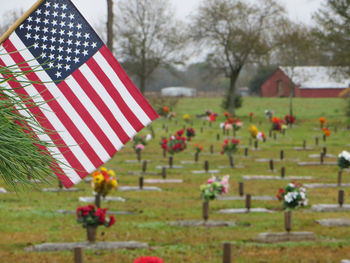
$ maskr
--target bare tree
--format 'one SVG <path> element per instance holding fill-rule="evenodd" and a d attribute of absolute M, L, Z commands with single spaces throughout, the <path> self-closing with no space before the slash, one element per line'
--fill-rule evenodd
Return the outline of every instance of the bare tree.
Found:
<path fill-rule="evenodd" d="M 200 7 L 198 13 L 193 20 L 193 38 L 203 44 L 203 48 L 208 49 L 208 53 L 207 60 L 217 69 L 225 74 L 230 80 L 230 84 L 227 93 L 225 106 L 233 115 L 235 110 L 235 90 L 236 82 L 243 67 L 248 63 L 253 62 L 265 56 L 269 53 L 272 42 L 272 38 L 270 32 L 274 30 L 273 24 L 280 16 L 284 10 L 272 0 L 259 1 L 259 6 L 254 6 L 238 0 L 205 0 Z"/>
<path fill-rule="evenodd" d="M 174 63 L 182 63 L 184 59 L 180 54 L 181 49 L 185 46 L 186 40 L 182 32 L 183 26 L 174 20 L 174 16 L 170 7 L 168 0 L 121 0 L 118 4 L 118 9 L 117 14 L 118 20 L 116 24 L 117 32 L 115 40 L 119 49 L 118 53 L 121 60 L 127 63 L 129 71 L 138 78 L 140 91 L 144 93 L 146 89 L 146 81 L 151 75 L 157 67 L 168 65 Z"/>

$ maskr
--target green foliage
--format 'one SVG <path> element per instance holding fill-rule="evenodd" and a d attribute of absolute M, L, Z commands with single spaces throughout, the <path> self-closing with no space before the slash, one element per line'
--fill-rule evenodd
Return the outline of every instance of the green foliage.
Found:
<path fill-rule="evenodd" d="M 248 87 L 251 94 L 254 94 L 261 95 L 261 86 L 271 75 L 276 69 L 278 67 L 275 65 L 268 65 L 260 67 L 255 75 L 251 80 Z"/>
<path fill-rule="evenodd" d="M 234 105 L 235 107 L 233 108 L 237 109 L 242 107 L 243 103 L 243 97 L 239 94 L 235 94 L 234 101 Z M 222 108 L 225 110 L 229 110 L 229 97 L 227 96 L 225 97 L 224 98 L 222 102 Z"/>
<path fill-rule="evenodd" d="M 325 6 L 316 13 L 315 19 L 317 23 L 317 27 L 314 31 L 320 42 L 319 46 L 323 48 L 324 52 L 327 53 L 328 60 L 332 65 L 349 67 L 350 63 L 350 27 L 349 29 L 350 19 L 349 13 L 350 7 L 350 0 L 328 0 Z"/>
<path fill-rule="evenodd" d="M 35 179 L 44 180 L 53 173 L 50 167 L 56 167 L 57 162 L 50 153 L 51 144 L 45 142 L 39 141 L 38 136 L 47 134 L 51 132 L 43 129 L 30 112 L 29 108 L 38 106 L 33 104 L 31 97 L 18 94 L 7 85 L 7 81 L 16 81 L 24 86 L 32 84 L 27 82 L 22 82 L 18 80 L 21 75 L 27 73 L 18 72 L 14 70 L 15 65 L 8 67 L 0 67 L 0 141 L 0 175 L 6 183 L 10 185 L 14 188 L 18 188 L 18 182 L 25 184 L 31 184 L 30 178 Z"/>

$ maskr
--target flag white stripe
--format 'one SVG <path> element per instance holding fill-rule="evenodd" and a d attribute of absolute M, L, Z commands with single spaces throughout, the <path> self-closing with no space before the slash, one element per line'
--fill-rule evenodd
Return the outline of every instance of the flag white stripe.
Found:
<path fill-rule="evenodd" d="M 45 85 L 50 92 L 66 113 L 86 140 L 103 162 L 108 161 L 111 157 L 107 152 L 99 141 L 72 106 L 56 85 L 52 81 L 46 72 L 44 70 L 36 72 L 36 73 L 40 80 L 45 83 Z M 73 145 L 77 145 L 77 143 L 54 113 L 50 118 L 47 117 L 56 129 L 60 134 L 62 138 L 66 138 L 65 143 L 70 146 Z M 21 53 L 26 61 L 30 61 L 28 64 L 31 66 L 37 66 L 33 60 L 35 59 L 22 42 L 18 36 L 15 33 L 11 35 L 10 39 L 13 44 L 17 50 L 22 50 Z M 72 148 L 74 154 L 86 169 L 88 171 L 94 171 L 96 167 L 92 164 L 88 157 L 85 154 L 79 146 L 80 152 L 74 152 Z M 35 93 L 30 94 L 35 96 Z M 46 106 L 46 104 L 42 106 Z M 78 147 L 74 147 L 75 149 Z"/>
<path fill-rule="evenodd" d="M 113 84 L 114 84 L 115 88 L 119 93 L 125 102 L 133 112 L 135 115 L 144 126 L 147 126 L 151 121 L 150 119 L 140 106 L 132 96 L 119 78 L 116 74 L 113 69 L 99 52 L 97 52 L 93 57 L 99 65 L 104 73 L 105 73 Z"/>
<path fill-rule="evenodd" d="M 95 75 L 91 70 L 86 64 L 83 64 L 79 69 L 84 76 L 98 94 L 100 98 L 104 101 L 106 105 L 110 110 L 122 128 L 131 139 L 136 133 L 135 129 L 133 127 L 128 121 L 119 108 L 107 91 Z"/>
<path fill-rule="evenodd" d="M 40 141 L 46 142 L 50 144 L 51 145 L 48 150 L 54 158 L 58 161 L 57 164 L 63 171 L 73 184 L 75 184 L 81 181 L 81 179 L 74 169 L 72 169 L 67 161 L 52 141 L 49 136 L 45 134 L 43 130 L 39 127 L 36 127 L 36 130 L 33 129 L 33 132 L 36 134 Z M 28 111 L 22 109 L 21 110 L 19 106 L 16 106 L 17 111 L 22 115 L 25 117 L 32 118 Z M 7 94 L 15 99 L 21 104 L 23 105 L 21 101 L 13 94 L 5 91 Z M 6 81 L 5 86 L 5 88 L 11 88 L 9 84 Z M 25 106 L 22 107 L 25 108 Z"/>
<path fill-rule="evenodd" d="M 56 131 L 60 136 L 64 142 L 70 149 L 82 165 L 86 171 L 94 171 L 95 167 L 78 144 L 71 135 L 47 103 L 43 103 L 44 100 L 32 84 L 24 88 L 29 95 L 33 97 L 34 102 L 39 105 L 41 105 L 40 108 L 45 116 L 50 122 Z M 6 65 L 14 65 L 16 64 L 10 56 L 11 55 L 6 55 L 2 58 Z M 33 56 L 29 52 L 23 53 L 24 51 L 20 52 L 26 61 L 33 60 Z M 10 39 L 14 46 L 18 49 L 25 49 L 25 46 L 19 47 L 24 44 L 22 43 L 19 45 L 13 40 L 11 38 L 16 35 L 15 33 L 11 35 Z M 38 77 L 43 81 L 50 81 L 49 79 L 45 80 L 41 79 L 39 75 Z M 41 67 L 36 70 L 42 70 L 43 73 L 44 71 Z M 29 81 L 24 75 L 22 78 Z M 17 36 L 17 41 L 21 41 Z M 35 64 L 34 67 L 38 67 Z"/>
<path fill-rule="evenodd" d="M 71 89 L 72 91 L 90 114 L 92 117 L 100 127 L 105 134 L 110 140 L 111 142 L 117 150 L 121 149 L 123 145 L 116 133 L 114 131 L 101 113 L 96 107 L 94 104 L 86 94 L 79 84 L 74 78 L 75 77 L 71 77 L 64 81 L 71 87 L 74 87 L 74 89 Z"/>

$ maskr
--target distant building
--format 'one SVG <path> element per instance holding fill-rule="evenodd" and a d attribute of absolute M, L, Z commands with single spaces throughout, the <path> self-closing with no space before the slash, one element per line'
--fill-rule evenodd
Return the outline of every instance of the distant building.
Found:
<path fill-rule="evenodd" d="M 169 87 L 161 89 L 161 94 L 162 96 L 179 97 L 194 97 L 197 95 L 196 90 L 197 89 L 185 87 Z"/>
<path fill-rule="evenodd" d="M 249 88 L 247 87 L 240 87 L 239 89 L 238 87 L 237 93 L 244 97 L 249 96 Z"/>
<path fill-rule="evenodd" d="M 289 97 L 290 93 L 290 89 L 292 82 L 295 86 L 294 93 L 294 97 L 312 97 L 316 98 L 327 97 L 337 97 L 344 90 L 350 86 L 350 78 L 340 70 L 333 67 L 318 67 L 306 66 L 304 67 L 278 67 L 275 71 L 261 86 L 261 93 L 263 97 Z"/>

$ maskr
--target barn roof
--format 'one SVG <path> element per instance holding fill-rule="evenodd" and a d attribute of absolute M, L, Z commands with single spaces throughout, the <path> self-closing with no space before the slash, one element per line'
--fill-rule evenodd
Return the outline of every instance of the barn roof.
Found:
<path fill-rule="evenodd" d="M 302 67 L 280 67 L 281 70 L 291 79 L 294 84 L 299 86 L 302 89 L 315 89 L 338 88 L 348 88 L 350 84 L 350 77 L 346 73 L 343 68 L 330 67 L 308 66 Z"/>

